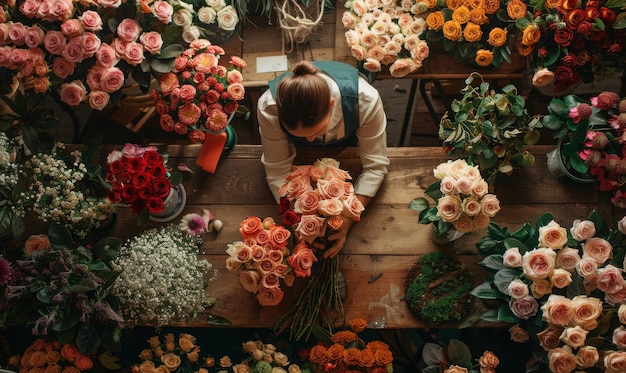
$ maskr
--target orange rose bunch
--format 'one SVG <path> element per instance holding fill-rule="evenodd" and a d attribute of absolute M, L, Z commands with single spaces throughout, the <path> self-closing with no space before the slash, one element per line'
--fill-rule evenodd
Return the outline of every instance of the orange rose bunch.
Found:
<path fill-rule="evenodd" d="M 626 218 L 617 223 L 617 229 L 611 229 L 599 214 L 594 211 L 585 218 L 575 219 L 569 228 L 563 227 L 549 214 L 541 215 L 534 226 L 526 223 L 514 233 L 495 224 L 490 225 L 489 235 L 481 240 L 477 246 L 484 259 L 481 264 L 496 273 L 492 279 L 475 288 L 472 293 L 480 298 L 502 300 L 497 312 L 487 311 L 493 315 L 487 319 L 506 322 L 514 325 L 510 330 L 512 340 L 522 343 L 533 337 L 544 355 L 537 360 L 547 363 L 551 372 L 571 372 L 602 367 L 601 372 L 622 372 L 626 358 L 626 281 L 623 276 L 626 235 Z"/>
<path fill-rule="evenodd" d="M 514 25 L 516 20 L 525 16 L 527 12 L 525 1 L 519 0 L 447 0 L 443 2 L 429 1 L 426 19 L 427 29 L 423 37 L 431 46 L 435 43 L 441 43 L 446 52 L 453 52 L 455 56 L 465 63 L 480 67 L 497 67 L 506 62 L 511 63 L 510 54 L 508 43 L 514 35 Z"/>
<path fill-rule="evenodd" d="M 219 58 L 226 53 L 220 46 L 212 45 L 207 39 L 199 39 L 192 42 L 189 48 L 176 58 L 172 71 L 159 75 L 159 90 L 152 90 L 150 93 L 155 102 L 157 112 L 160 116 L 160 127 L 167 132 L 174 132 L 181 135 L 188 134 L 192 142 L 203 142 L 205 138 L 205 132 L 216 133 L 223 132 L 239 106 L 238 102 L 244 98 L 245 90 L 243 84 L 243 77 L 239 69 L 246 68 L 246 63 L 240 57 L 232 56 L 230 60 L 231 69 L 219 64 Z"/>
<path fill-rule="evenodd" d="M 264 306 L 274 306 L 279 304 L 285 294 L 279 285 L 282 278 L 288 287 L 294 283 L 294 276 L 301 277 L 310 277 L 313 263 L 317 261 L 315 256 L 307 244 L 302 240 L 291 252 L 288 245 L 291 232 L 284 227 L 275 223 L 273 219 L 268 217 L 263 220 L 255 216 L 250 216 L 242 221 L 239 228 L 242 240 L 228 245 L 226 252 L 230 255 L 226 260 L 226 265 L 229 271 L 241 270 L 240 275 L 240 281 L 244 288 L 257 296 L 259 303 Z"/>
<path fill-rule="evenodd" d="M 311 348 L 309 354 L 309 361 L 320 371 L 353 372 L 384 373 L 388 372 L 393 361 L 393 356 L 387 344 L 381 341 L 374 340 L 366 343 L 358 337 L 357 330 L 364 330 L 361 328 L 335 332 L 331 336 L 331 343 L 320 342 Z M 366 325 L 365 320 L 359 319 L 350 320 L 350 326 Z"/>
<path fill-rule="evenodd" d="M 21 356 L 17 355 L 11 356 L 8 363 L 22 372 L 29 373 L 44 372 L 71 373 L 79 373 L 93 368 L 94 364 L 91 358 L 83 354 L 72 344 L 68 344 L 62 345 L 58 340 L 48 341 L 40 337 L 34 341 L 24 352 Z"/>

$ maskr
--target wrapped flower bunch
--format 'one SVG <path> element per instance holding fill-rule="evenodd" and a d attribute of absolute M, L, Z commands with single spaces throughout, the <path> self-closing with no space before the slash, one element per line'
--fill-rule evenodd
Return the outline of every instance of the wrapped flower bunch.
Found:
<path fill-rule="evenodd" d="M 230 255 L 226 260 L 226 265 L 229 271 L 240 271 L 240 281 L 243 287 L 255 295 L 262 306 L 276 306 L 282 301 L 284 293 L 280 286 L 281 278 L 289 287 L 294 283 L 294 277 L 309 277 L 311 273 L 311 268 L 317 260 L 312 251 L 306 243 L 302 241 L 291 250 L 289 246 L 291 232 L 283 226 L 276 224 L 272 218 L 268 217 L 262 220 L 255 216 L 250 216 L 241 222 L 239 230 L 243 240 L 229 244 L 226 252 Z"/>
<path fill-rule="evenodd" d="M 205 138 L 205 132 L 214 133 L 223 132 L 239 106 L 238 102 L 244 98 L 245 92 L 243 84 L 243 77 L 240 70 L 246 67 L 246 62 L 236 56 L 232 56 L 229 62 L 230 68 L 219 64 L 219 58 L 226 53 L 220 46 L 213 45 L 207 39 L 199 39 L 192 42 L 189 47 L 176 59 L 172 70 L 159 76 L 159 89 L 150 91 L 151 96 L 154 100 L 157 112 L 160 116 L 160 125 L 163 130 L 189 136 L 190 140 L 194 142 L 203 142 Z"/>
<path fill-rule="evenodd" d="M 344 11 L 342 17 L 343 26 L 348 29 L 345 34 L 347 43 L 351 50 L 351 55 L 355 57 L 360 67 L 365 70 L 374 73 L 381 70 L 382 65 L 389 65 L 390 74 L 394 77 L 403 77 L 418 70 L 429 55 L 429 45 L 419 37 L 426 30 L 425 13 L 428 9 L 424 2 L 418 2 L 410 4 L 400 1 L 378 1 L 350 0 L 343 3 L 348 10 Z"/>
<path fill-rule="evenodd" d="M 512 324 L 510 330 L 512 339 L 517 342 L 525 342 L 532 339 L 536 344 L 535 356 L 552 371 L 570 372 L 584 370 L 616 373 L 622 371 L 626 360 L 626 283 L 623 277 L 626 236 L 626 218 L 619 221 L 616 228 L 611 228 L 597 211 L 593 211 L 585 218 L 575 219 L 569 227 L 562 227 L 549 212 L 539 217 L 534 224 L 526 223 L 513 232 L 492 222 L 487 235 L 476 245 L 484 259 L 479 263 L 495 274 L 492 278 L 472 290 L 472 295 L 497 303 L 479 317 L 485 321 L 502 321 Z"/>
<path fill-rule="evenodd" d="M 471 166 L 464 159 L 450 160 L 437 166 L 433 171 L 435 176 L 439 181 L 432 184 L 425 190 L 425 194 L 437 202 L 432 208 L 429 201 L 423 197 L 415 198 L 408 207 L 420 213 L 419 224 L 433 224 L 433 232 L 436 240 L 447 238 L 451 240 L 457 238 L 456 236 L 476 230 L 486 228 L 500 209 L 500 205 L 496 195 L 489 193 L 487 182 L 483 179 L 477 166 Z"/>

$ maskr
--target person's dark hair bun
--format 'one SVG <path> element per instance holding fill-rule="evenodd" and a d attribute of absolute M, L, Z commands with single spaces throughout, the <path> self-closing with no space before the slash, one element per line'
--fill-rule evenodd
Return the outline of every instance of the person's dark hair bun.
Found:
<path fill-rule="evenodd" d="M 297 63 L 292 70 L 294 76 L 300 76 L 309 74 L 313 75 L 317 73 L 319 71 L 318 70 L 311 62 L 304 60 Z"/>

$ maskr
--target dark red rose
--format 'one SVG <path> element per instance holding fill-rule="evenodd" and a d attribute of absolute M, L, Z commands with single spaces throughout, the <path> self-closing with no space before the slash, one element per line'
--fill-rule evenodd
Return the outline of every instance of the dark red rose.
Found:
<path fill-rule="evenodd" d="M 564 66 L 558 66 L 555 71 L 555 75 L 557 80 L 564 82 L 569 82 L 573 80 L 573 71 L 571 68 Z"/>
<path fill-rule="evenodd" d="M 552 31 L 556 30 L 557 26 L 556 22 L 552 21 L 548 21 L 547 24 L 549 30 Z M 540 15 L 541 17 L 541 14 Z"/>
<path fill-rule="evenodd" d="M 580 23 L 584 21 L 585 19 L 585 12 L 581 9 L 573 9 L 566 14 L 565 18 L 566 22 L 571 28 L 576 29 Z"/>
<path fill-rule="evenodd" d="M 144 200 L 146 200 L 154 196 L 153 188 L 150 186 L 148 186 L 138 190 L 139 197 Z"/>
<path fill-rule="evenodd" d="M 146 162 L 144 158 L 142 157 L 134 157 L 129 159 L 128 163 L 128 167 L 127 169 L 129 173 L 136 173 L 144 171 L 146 167 Z"/>
<path fill-rule="evenodd" d="M 115 181 L 109 182 L 113 190 L 118 191 L 118 192 L 122 190 L 125 184 L 117 180 L 113 180 Z"/>
<path fill-rule="evenodd" d="M 539 49 L 538 47 L 537 53 L 539 57 L 544 58 L 548 56 L 548 51 L 546 47 L 540 47 Z"/>
<path fill-rule="evenodd" d="M 572 68 L 576 66 L 577 64 L 577 58 L 574 54 L 570 53 L 569 54 L 565 56 L 562 58 L 562 62 L 563 66 L 566 66 Z"/>
<path fill-rule="evenodd" d="M 131 204 L 130 203 L 131 210 L 135 213 L 139 213 L 145 208 L 145 204 L 143 200 L 138 198 Z"/>
<path fill-rule="evenodd" d="M 593 8 L 587 7 L 585 10 L 585 15 L 587 20 L 594 20 L 599 17 L 600 13 L 598 9 L 597 8 Z"/>
<path fill-rule="evenodd" d="M 144 188 L 149 185 L 149 184 L 153 179 L 153 178 L 150 174 L 146 173 L 138 173 L 133 176 L 132 180 L 132 184 L 137 190 Z"/>
<path fill-rule="evenodd" d="M 279 200 L 278 212 L 279 214 L 283 214 L 284 213 L 290 209 L 290 202 L 288 198 L 284 196 L 281 196 Z"/>
<path fill-rule="evenodd" d="M 292 226 L 300 222 L 300 216 L 294 212 L 292 211 L 286 211 L 283 215 L 283 224 L 286 226 Z"/>
<path fill-rule="evenodd" d="M 161 177 L 159 178 L 154 180 L 153 185 L 152 183 L 154 196 L 159 198 L 163 198 L 167 197 L 170 192 L 171 186 L 172 186 L 170 181 L 165 177 Z"/>
<path fill-rule="evenodd" d="M 126 183 L 130 182 L 132 178 L 130 173 L 128 171 L 124 170 L 117 175 L 117 180 L 122 183 Z"/>
<path fill-rule="evenodd" d="M 153 179 L 154 179 L 167 176 L 167 171 L 162 163 L 154 166 L 145 171 L 151 175 Z"/>
<path fill-rule="evenodd" d="M 110 202 L 115 203 L 120 202 L 121 200 L 121 196 L 119 192 L 115 190 L 109 190 L 106 195 L 107 198 Z"/>
<path fill-rule="evenodd" d="M 126 184 L 124 187 L 121 191 L 121 198 L 124 203 L 129 204 L 133 203 L 138 197 L 138 194 L 136 189 L 131 185 Z"/>
<path fill-rule="evenodd" d="M 588 35 L 589 40 L 596 42 L 601 40 L 605 38 L 606 36 L 606 31 L 595 28 L 593 29 L 592 29 Z"/>
<path fill-rule="evenodd" d="M 151 197 L 146 200 L 146 205 L 145 205 L 149 213 L 154 214 L 162 212 L 164 208 L 164 203 L 162 199 L 154 197 Z"/>
<path fill-rule="evenodd" d="M 577 33 L 581 34 L 582 35 L 586 35 L 590 32 L 591 28 L 591 26 L 590 22 L 586 21 L 584 21 L 580 23 L 577 28 Z"/>
<path fill-rule="evenodd" d="M 582 66 L 589 62 L 591 57 L 590 56 L 589 52 L 585 51 L 581 51 L 583 52 L 579 52 L 577 56 L 578 58 L 577 62 L 579 66 Z"/>
<path fill-rule="evenodd" d="M 571 44 L 571 48 L 577 50 L 585 50 L 586 48 L 586 40 L 582 37 L 575 37 Z"/>
<path fill-rule="evenodd" d="M 587 9 L 588 8 L 591 7 L 595 7 L 595 8 L 599 7 L 600 4 L 600 0 L 588 0 L 586 4 Z"/>
<path fill-rule="evenodd" d="M 555 31 L 554 38 L 555 42 L 561 45 L 562 46 L 569 46 L 572 40 L 574 35 L 573 31 L 570 28 L 566 27 L 565 28 L 559 29 Z"/>
<path fill-rule="evenodd" d="M 152 167 L 159 164 L 163 165 L 163 158 L 157 151 L 153 150 L 147 150 L 143 155 L 144 160 L 145 160 L 147 165 L 151 167 Z"/>
<path fill-rule="evenodd" d="M 118 159 L 110 164 L 109 167 L 109 171 L 114 174 L 117 174 L 124 170 L 124 166 L 123 166 L 121 161 Z"/>
<path fill-rule="evenodd" d="M 236 101 L 229 101 L 224 107 L 224 112 L 228 115 L 236 111 L 239 105 Z"/>
<path fill-rule="evenodd" d="M 616 15 L 614 11 L 608 8 L 604 7 L 600 8 L 600 18 L 606 23 L 612 23 L 616 20 Z"/>
<path fill-rule="evenodd" d="M 615 44 L 611 44 L 608 49 L 609 53 L 618 54 L 622 52 L 623 48 L 624 47 L 620 44 L 614 43 Z"/>
<path fill-rule="evenodd" d="M 578 6 L 578 0 L 566 0 L 562 5 L 563 8 L 569 10 L 576 9 Z"/>

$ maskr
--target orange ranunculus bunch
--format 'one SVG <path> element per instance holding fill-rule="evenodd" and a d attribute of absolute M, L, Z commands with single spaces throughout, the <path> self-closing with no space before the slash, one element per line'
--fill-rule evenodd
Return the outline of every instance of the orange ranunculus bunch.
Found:
<path fill-rule="evenodd" d="M 517 21 L 516 26 L 523 32 L 519 45 L 520 54 L 532 55 L 533 67 L 543 78 L 532 80 L 535 86 L 542 86 L 554 83 L 554 93 L 559 93 L 580 82 L 591 83 L 598 77 L 608 73 L 607 68 L 622 67 L 626 61 L 624 50 L 626 43 L 626 20 L 623 2 L 608 0 L 546 0 L 532 3 L 534 8 L 522 18 Z"/>
<path fill-rule="evenodd" d="M 375 340 L 366 343 L 358 337 L 358 333 L 363 330 L 367 324 L 365 320 L 361 319 L 354 319 L 350 321 L 350 330 L 345 330 L 336 332 L 331 335 L 331 343 L 320 342 L 311 348 L 309 354 L 309 361 L 321 371 L 352 372 L 384 373 L 388 371 L 393 361 L 393 356 L 387 344 L 381 341 Z"/>
<path fill-rule="evenodd" d="M 528 8 L 523 0 L 445 0 L 445 6 L 440 6 L 441 2 L 432 2 L 428 4 L 429 12 L 426 18 L 427 30 L 424 37 L 431 46 L 435 43 L 441 43 L 445 51 L 453 52 L 455 56 L 463 62 L 477 67 L 497 67 L 506 61 L 511 63 L 508 41 L 513 37 L 515 29 L 513 25 L 516 20 L 525 16 Z"/>
<path fill-rule="evenodd" d="M 283 279 L 288 286 L 292 285 L 295 277 L 309 277 L 311 273 L 311 267 L 317 260 L 312 251 L 303 240 L 291 251 L 288 247 L 291 232 L 283 226 L 276 224 L 272 218 L 268 217 L 262 220 L 255 216 L 250 216 L 241 222 L 239 230 L 243 240 L 228 245 L 227 252 L 229 256 L 226 260 L 226 264 L 229 271 L 241 270 L 240 275 L 240 281 L 244 288 L 257 296 L 259 303 L 264 306 L 274 306 L 280 303 L 283 298 L 284 294 L 280 286 L 280 279 Z"/>
<path fill-rule="evenodd" d="M 93 369 L 94 364 L 91 358 L 83 354 L 72 344 L 68 344 L 62 345 L 58 340 L 48 341 L 40 337 L 34 341 L 24 352 L 21 356 L 17 355 L 11 356 L 9 360 L 9 365 L 13 366 L 21 372 L 30 373 L 43 372 L 70 373 L 79 373 L 82 371 Z"/>
<path fill-rule="evenodd" d="M 437 1 L 429 0 L 414 3 L 409 3 L 398 0 L 385 1 L 371 0 L 348 0 L 343 3 L 348 10 L 344 11 L 342 18 L 343 25 L 348 30 L 345 34 L 347 43 L 351 50 L 352 55 L 357 59 L 360 67 L 369 72 L 377 72 L 381 70 L 381 65 L 389 65 L 389 71 L 393 77 L 402 77 L 419 69 L 429 54 L 429 48 L 426 42 L 420 36 L 426 28 L 425 19 L 425 11 Z"/>
<path fill-rule="evenodd" d="M 223 48 L 205 39 L 199 39 L 191 42 L 190 47 L 175 59 L 172 71 L 160 75 L 158 80 L 159 84 L 159 90 L 152 90 L 150 93 L 155 102 L 157 112 L 160 116 L 160 127 L 167 132 L 174 132 L 181 135 L 188 134 L 190 139 L 194 142 L 203 142 L 205 138 L 205 132 L 214 133 L 223 132 L 228 124 L 231 116 L 236 112 L 239 106 L 238 102 L 244 98 L 245 89 L 242 83 L 243 77 L 239 69 L 245 68 L 247 63 L 237 56 L 232 56 L 229 61 L 231 69 L 219 64 L 220 56 L 225 54 Z"/>

